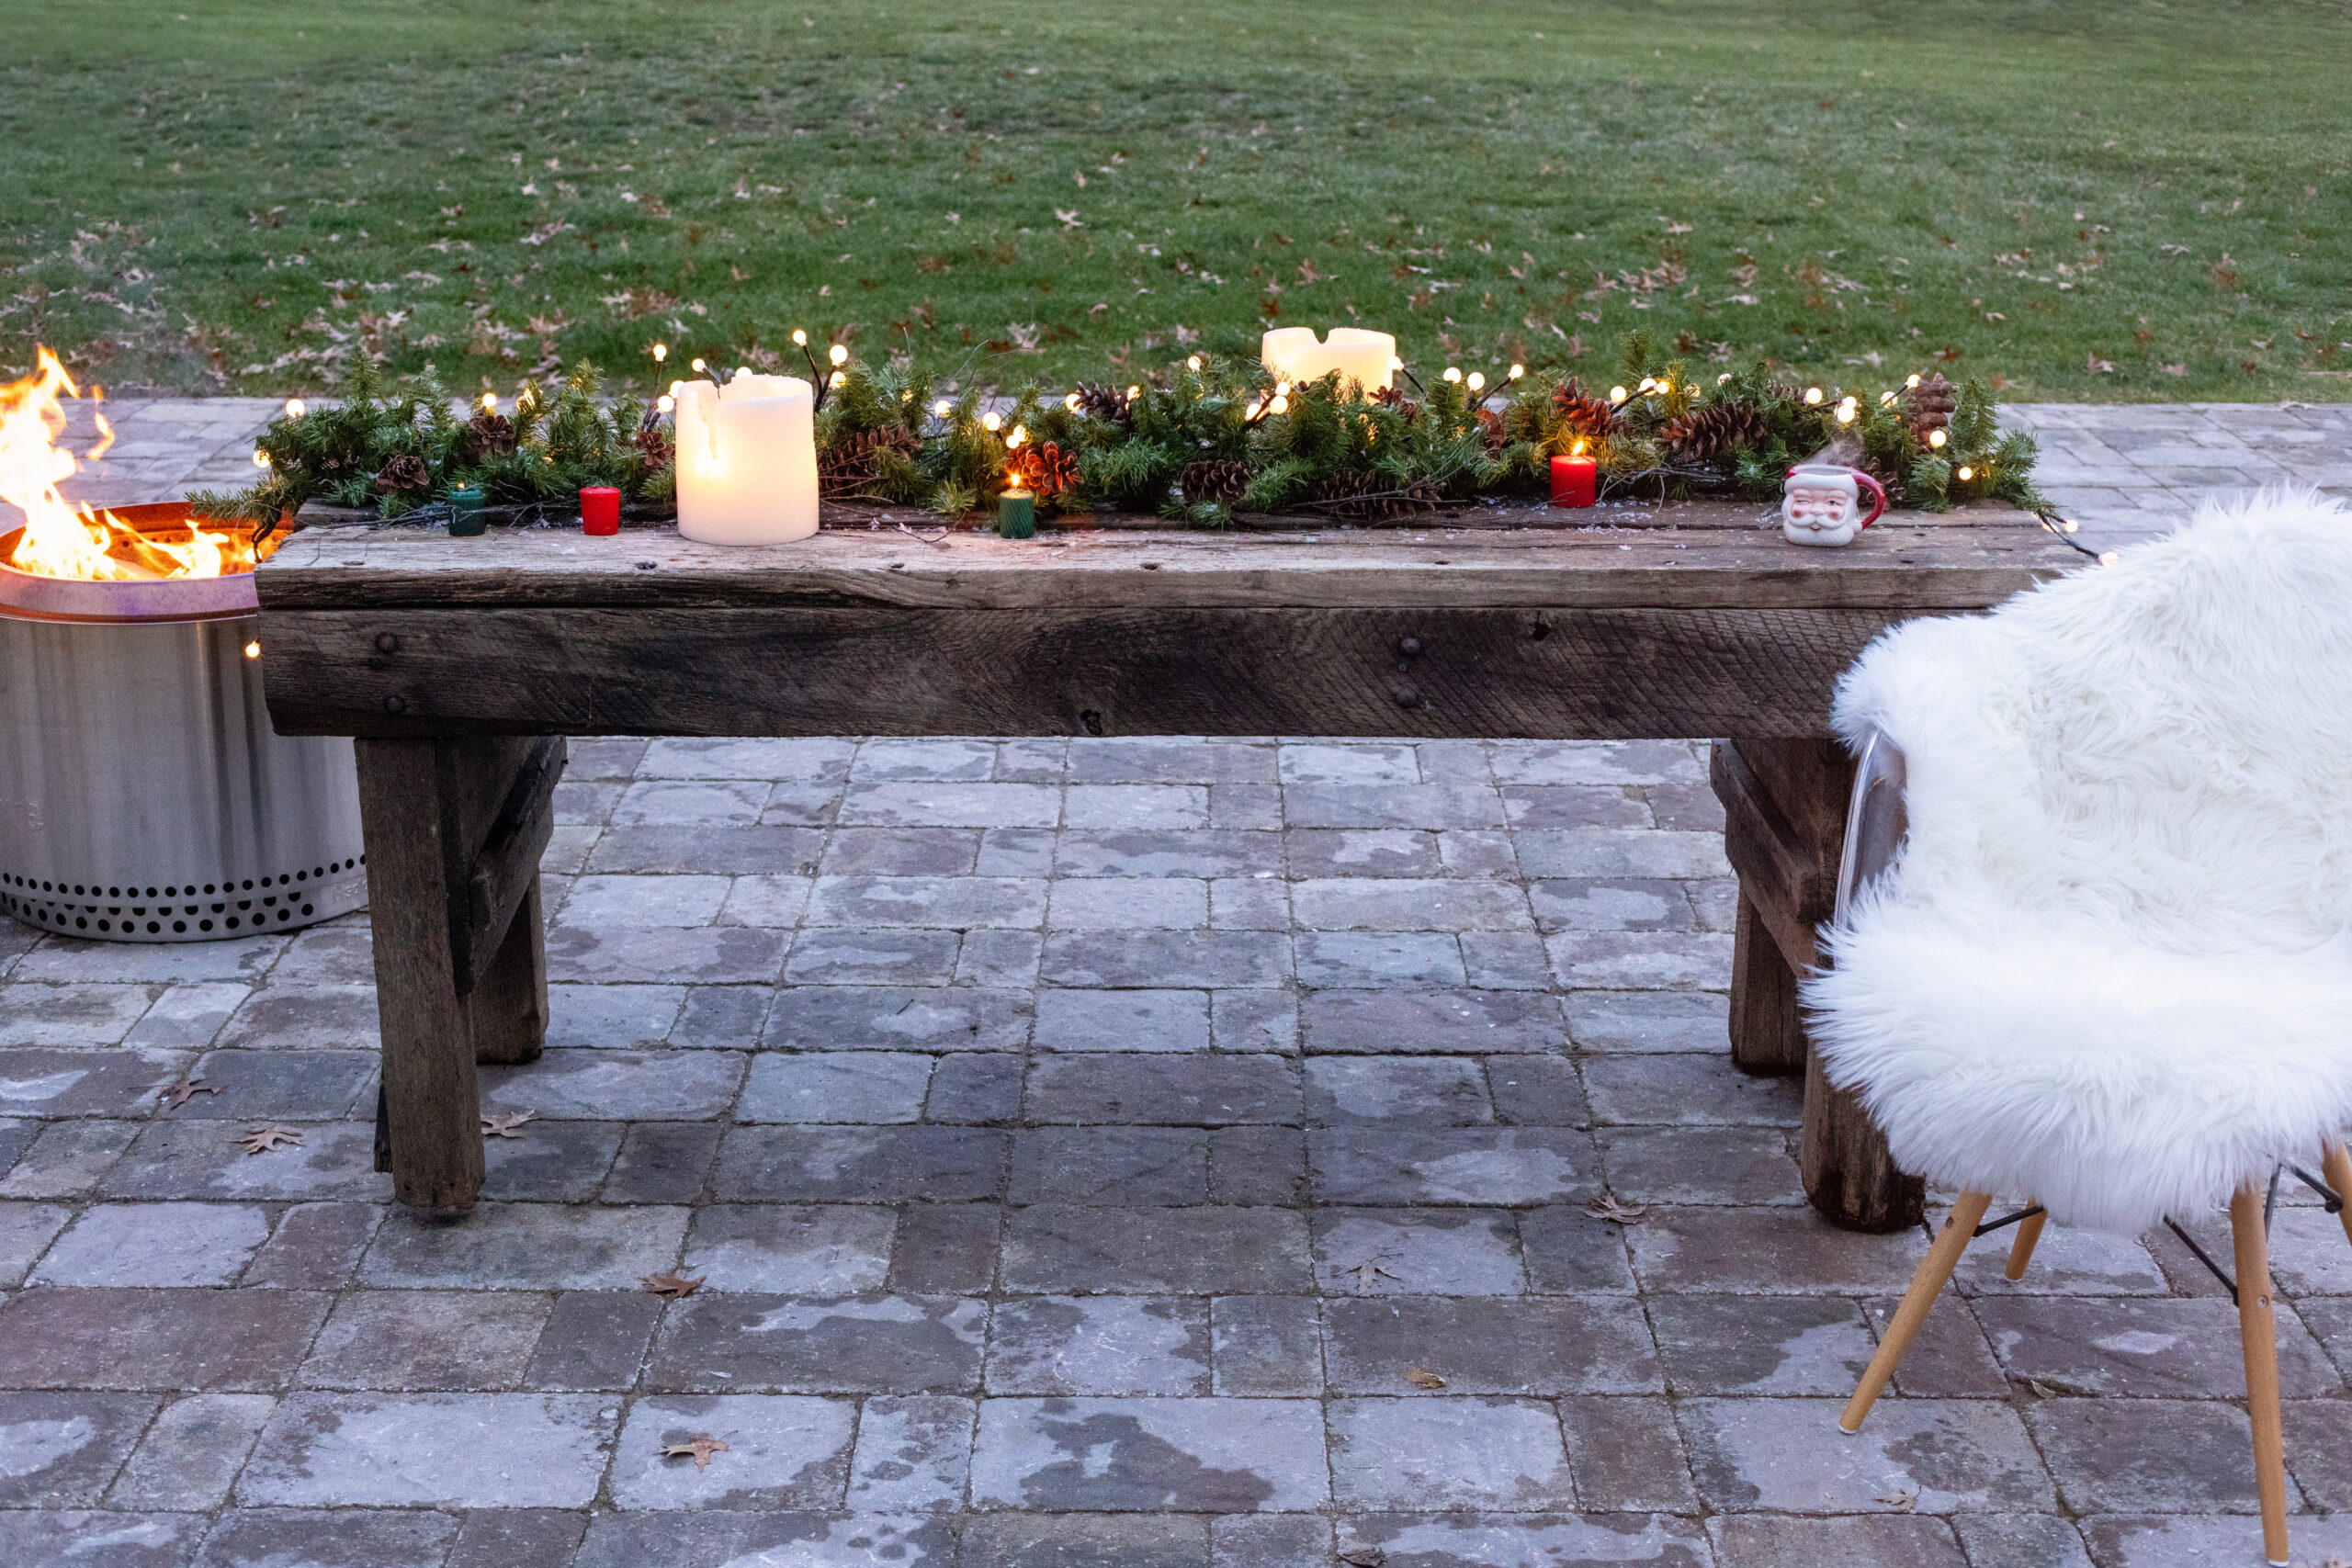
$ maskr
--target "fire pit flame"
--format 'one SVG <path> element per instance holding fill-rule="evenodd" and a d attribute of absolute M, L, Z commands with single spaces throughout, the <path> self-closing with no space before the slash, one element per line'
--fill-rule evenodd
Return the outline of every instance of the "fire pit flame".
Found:
<path fill-rule="evenodd" d="M 56 487 L 80 466 L 73 453 L 54 442 L 68 422 L 59 395 L 79 398 L 80 392 L 51 350 L 40 348 L 36 373 L 0 389 L 0 502 L 19 509 L 27 519 L 11 549 L 0 553 L 0 563 L 24 572 L 78 581 L 132 581 L 249 572 L 256 562 L 250 527 L 203 527 L 193 520 L 154 530 L 134 528 L 107 513 L 70 506 Z M 113 431 L 101 413 L 96 419 L 102 440 L 86 456 L 94 460 L 113 445 Z"/>

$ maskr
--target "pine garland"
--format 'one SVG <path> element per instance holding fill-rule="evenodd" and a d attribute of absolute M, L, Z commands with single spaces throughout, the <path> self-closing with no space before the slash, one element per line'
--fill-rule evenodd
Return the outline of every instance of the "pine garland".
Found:
<path fill-rule="evenodd" d="M 1934 510 L 1981 499 L 2037 510 L 2031 436 L 1998 429 L 1996 403 L 1982 384 L 1914 376 L 1904 387 L 1876 391 L 1788 386 L 1762 361 L 1705 381 L 1637 330 L 1621 344 L 1616 383 L 1604 391 L 1555 373 L 1510 377 L 1495 402 L 1457 376 L 1368 398 L 1342 392 L 1335 377 L 1278 389 L 1255 361 L 1195 355 L 1169 375 L 1128 388 L 1090 383 L 1058 398 L 1032 386 L 1008 412 L 984 412 L 977 389 L 941 398 L 931 377 L 899 362 L 876 369 L 850 358 L 816 414 L 819 462 L 827 495 L 921 506 L 953 516 L 990 503 L 1018 467 L 1048 513 L 1106 508 L 1208 527 L 1229 525 L 1237 511 L 1372 518 L 1492 498 L 1532 498 L 1546 492 L 1550 457 L 1579 450 L 1597 457 L 1604 493 L 1777 500 L 1788 468 L 1809 459 L 1852 465 L 1881 479 L 1893 504 Z M 251 491 L 190 498 L 205 514 L 266 520 L 313 499 L 399 516 L 465 485 L 480 486 L 491 505 L 564 502 L 583 484 L 611 484 L 643 509 L 673 503 L 673 432 L 648 410 L 604 400 L 594 367 L 582 367 L 554 393 L 526 383 L 511 421 L 487 412 L 462 423 L 430 375 L 392 389 L 362 355 L 343 401 L 273 421 L 259 443 L 270 470 Z"/>

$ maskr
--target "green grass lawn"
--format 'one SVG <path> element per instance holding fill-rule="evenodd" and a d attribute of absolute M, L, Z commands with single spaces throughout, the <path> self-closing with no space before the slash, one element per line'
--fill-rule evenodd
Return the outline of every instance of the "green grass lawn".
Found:
<path fill-rule="evenodd" d="M 881 0 L 871 6 L 625 0 L 339 0 L 332 6 L 208 0 L 74 0 L 13 6 L 0 85 L 1 362 L 20 369 L 43 341 L 113 388 L 288 393 L 333 387 L 341 358 L 364 347 L 401 371 L 433 364 L 461 390 L 589 357 L 644 387 L 656 338 L 719 363 L 776 363 L 795 326 L 989 385 L 1142 374 L 1199 347 L 1251 354 L 1262 325 L 1364 323 L 1395 332 L 1418 365 L 1566 365 L 1605 380 L 1618 334 L 1640 324 L 1699 361 L 1765 355 L 1807 377 L 1872 387 L 1931 364 L 2025 399 L 2352 397 L 2352 143 L 2341 128 L 2352 20 L 2342 5 L 2030 0 L 1640 5 L 1503 0 L 1477 6 L 1173 0 L 1156 6 Z"/>

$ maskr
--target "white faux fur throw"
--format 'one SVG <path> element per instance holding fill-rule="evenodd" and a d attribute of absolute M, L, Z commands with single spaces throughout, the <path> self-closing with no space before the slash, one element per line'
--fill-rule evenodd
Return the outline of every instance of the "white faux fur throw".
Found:
<path fill-rule="evenodd" d="M 1841 681 L 1834 718 L 1849 747 L 1878 727 L 1905 753 L 1908 836 L 1896 866 L 1827 939 L 1831 964 L 1803 989 L 1829 1080 L 1859 1089 L 1903 1168 L 1940 1184 L 2043 1203 L 2056 1222 L 2136 1235 L 2166 1215 L 2204 1212 L 2284 1157 L 2315 1168 L 2322 1142 L 2352 1127 L 2352 513 L 2315 495 L 2267 495 L 2206 510 L 2177 535 L 2017 596 L 1986 616 L 1912 621 L 1882 636 Z"/>

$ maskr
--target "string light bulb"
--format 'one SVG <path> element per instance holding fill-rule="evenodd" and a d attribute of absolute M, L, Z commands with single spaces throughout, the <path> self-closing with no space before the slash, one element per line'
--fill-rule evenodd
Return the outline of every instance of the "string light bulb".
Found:
<path fill-rule="evenodd" d="M 497 401 L 496 394 L 492 391 L 485 391 L 481 397 L 481 408 L 485 413 L 495 413 Z"/>
<path fill-rule="evenodd" d="M 1443 379 L 1449 383 L 1460 383 L 1463 379 L 1463 372 L 1456 367 L 1448 367 L 1443 372 Z"/>
<path fill-rule="evenodd" d="M 1956 470 L 1956 477 L 1962 481 L 1972 480 L 1974 477 L 1974 472 L 1972 467 L 1964 465 Z"/>
<path fill-rule="evenodd" d="M 981 415 L 980 423 L 983 429 L 992 434 L 1000 430 L 1001 426 L 1001 417 L 993 410 Z"/>
<path fill-rule="evenodd" d="M 304 416 L 306 407 L 304 400 L 299 398 L 288 399 L 284 411 L 288 418 L 299 419 Z"/>
<path fill-rule="evenodd" d="M 2120 553 L 2110 550 L 2100 554 L 2098 558 L 2099 564 L 2103 567 L 2112 567 L 2120 562 Z"/>
<path fill-rule="evenodd" d="M 1278 380 L 1273 394 L 1278 398 L 1286 398 L 1292 389 L 1292 382 L 1286 380 Z"/>
<path fill-rule="evenodd" d="M 1267 406 L 1269 413 L 1278 415 L 1285 413 L 1289 407 L 1287 395 L 1278 393 Z"/>
<path fill-rule="evenodd" d="M 849 351 L 845 344 L 834 344 L 829 351 L 829 357 L 832 365 L 837 367 L 844 366 L 849 356 Z"/>
<path fill-rule="evenodd" d="M 791 339 L 795 345 L 805 347 L 808 342 L 808 335 L 805 330 L 797 328 L 791 333 Z"/>
<path fill-rule="evenodd" d="M 1897 394 L 1893 391 L 1887 391 L 1881 396 L 1880 406 L 1883 407 L 1891 405 L 1895 400 Z"/>
<path fill-rule="evenodd" d="M 846 380 L 845 371 L 834 370 L 828 378 L 828 386 L 834 388 L 838 388 L 845 384 Z"/>
<path fill-rule="evenodd" d="M 1515 363 L 1510 366 L 1507 374 L 1507 379 L 1513 381 L 1522 378 L 1525 374 L 1525 367 L 1522 364 Z"/>
<path fill-rule="evenodd" d="M 1621 385 L 1611 387 L 1609 396 L 1611 402 L 1621 404 L 1628 398 L 1628 389 Z"/>
<path fill-rule="evenodd" d="M 1073 412 L 1077 412 L 1080 406 L 1080 400 L 1077 393 L 1073 392 L 1065 397 L 1064 402 L 1066 409 Z"/>
<path fill-rule="evenodd" d="M 1482 391 L 1486 385 L 1486 380 L 1482 373 L 1474 371 L 1467 376 L 1465 384 L 1472 392 Z"/>
<path fill-rule="evenodd" d="M 674 400 L 670 394 L 664 394 L 658 398 L 655 405 L 658 412 L 665 414 L 673 412 L 674 408 Z"/>
<path fill-rule="evenodd" d="M 1247 407 L 1245 411 L 1245 421 L 1253 422 L 1259 417 L 1261 405 L 1253 400 Z"/>
<path fill-rule="evenodd" d="M 1948 433 L 1942 429 L 1937 429 L 1929 433 L 1928 443 L 1931 448 L 1939 449 L 1946 446 L 1948 441 Z"/>
<path fill-rule="evenodd" d="M 1188 356 L 1186 363 L 1187 370 L 1193 372 L 1197 372 L 1201 369 L 1203 362 L 1201 356 L 1197 355 Z"/>
<path fill-rule="evenodd" d="M 952 412 L 952 405 L 948 400 L 943 398 L 935 401 L 932 411 L 935 417 L 946 419 Z"/>
<path fill-rule="evenodd" d="M 1852 423 L 1858 416 L 1858 410 L 1850 404 L 1840 404 L 1836 412 L 1836 420 L 1841 426 Z"/>
<path fill-rule="evenodd" d="M 1731 378 L 1730 371 L 1719 374 L 1716 384 L 1720 387 L 1726 384 Z"/>
<path fill-rule="evenodd" d="M 258 468 L 266 469 L 272 468 L 271 459 L 266 451 L 256 446 L 252 454 L 253 464 Z"/>
<path fill-rule="evenodd" d="M 1009 434 L 1006 442 L 1008 448 L 1017 448 L 1027 440 L 1027 433 L 1023 424 L 1016 423 Z"/>
<path fill-rule="evenodd" d="M 1809 406 L 1818 406 L 1824 400 L 1825 395 L 1822 389 L 1815 387 L 1807 389 L 1804 395 L 1804 402 Z"/>
<path fill-rule="evenodd" d="M 1905 384 L 1906 389 L 1916 389 L 1921 385 L 1922 378 L 1918 373 L 1913 373 L 1906 378 Z"/>
<path fill-rule="evenodd" d="M 1131 402 L 1139 396 L 1141 389 L 1140 385 L 1131 385 L 1126 390 L 1125 396 L 1127 400 Z"/>
<path fill-rule="evenodd" d="M 1658 383 L 1655 378 L 1649 377 L 1644 377 L 1639 384 L 1637 390 L 1642 393 L 1645 394 L 1658 389 Z"/>
<path fill-rule="evenodd" d="M 704 358 L 697 356 L 691 360 L 691 368 L 696 375 L 707 374 L 707 363 Z"/>
<path fill-rule="evenodd" d="M 1403 370 L 1404 363 L 1400 357 L 1392 355 L 1388 367 L 1392 373 Z"/>
<path fill-rule="evenodd" d="M 650 345 L 650 352 L 658 367 L 665 361 L 668 354 L 667 344 L 658 342 Z"/>
<path fill-rule="evenodd" d="M 250 641 L 244 645 L 243 651 L 244 657 L 250 659 L 256 659 L 260 656 L 261 649 L 258 641 Z"/>

